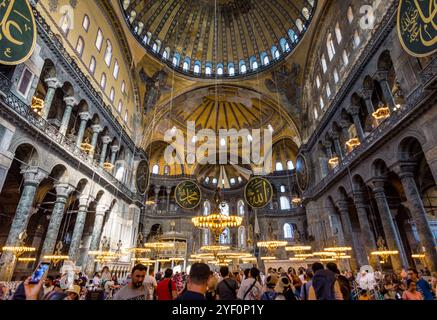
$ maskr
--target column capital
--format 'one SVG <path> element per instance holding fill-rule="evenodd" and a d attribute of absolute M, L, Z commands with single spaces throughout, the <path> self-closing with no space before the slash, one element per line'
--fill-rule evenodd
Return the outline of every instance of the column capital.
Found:
<path fill-rule="evenodd" d="M 100 204 L 100 202 L 96 207 L 96 215 L 104 215 L 105 213 L 109 208 L 110 207 L 106 204 L 102 204 L 104 203 Z"/>
<path fill-rule="evenodd" d="M 113 141 L 112 137 L 108 136 L 103 136 L 102 139 L 103 144 L 109 145 L 108 144 Z"/>
<path fill-rule="evenodd" d="M 46 78 L 44 81 L 47 85 L 49 88 L 55 89 L 62 86 L 61 85 L 61 84 L 57 78 L 53 77 L 54 78 Z"/>
<path fill-rule="evenodd" d="M 371 99 L 373 92 L 373 90 L 363 88 L 359 90 L 357 94 L 358 94 L 358 96 L 366 100 L 367 99 Z"/>
<path fill-rule="evenodd" d="M 161 186 L 155 186 L 154 189 L 154 193 L 157 194 L 160 192 Z"/>
<path fill-rule="evenodd" d="M 353 192 L 354 202 L 357 208 L 360 207 L 365 207 L 366 205 L 364 199 L 364 192 L 360 190 L 356 190 Z"/>
<path fill-rule="evenodd" d="M 54 185 L 56 192 L 56 201 L 62 201 L 62 200 L 66 201 L 66 200 L 75 189 L 74 187 L 69 184 L 62 183 L 58 183 Z"/>
<path fill-rule="evenodd" d="M 79 112 L 80 119 L 84 121 L 88 121 L 91 117 L 89 112 L 81 112 L 80 114 Z"/>
<path fill-rule="evenodd" d="M 94 199 L 92 196 L 88 195 L 81 195 L 79 198 L 79 207 L 84 207 L 88 208 L 91 202 L 95 200 Z"/>
<path fill-rule="evenodd" d="M 331 148 L 332 146 L 332 142 L 329 140 L 324 140 L 322 143 L 325 148 Z"/>
<path fill-rule="evenodd" d="M 353 116 L 359 115 L 360 107 L 361 106 L 354 105 L 350 105 L 347 109 L 348 112 Z"/>
<path fill-rule="evenodd" d="M 387 181 L 387 178 L 385 177 L 379 176 L 381 177 L 376 177 L 371 179 L 371 188 L 374 193 L 378 193 L 385 192 L 384 186 L 386 181 Z"/>
<path fill-rule="evenodd" d="M 120 147 L 117 145 L 113 145 L 115 146 L 111 146 L 111 151 L 114 152 L 114 153 L 119 151 Z"/>
<path fill-rule="evenodd" d="M 166 193 L 169 194 L 171 193 L 172 186 L 167 186 L 166 189 Z"/>
<path fill-rule="evenodd" d="M 351 124 L 349 123 L 350 122 L 344 119 L 343 119 L 339 121 L 339 124 L 342 129 L 347 129 L 349 128 Z"/>
<path fill-rule="evenodd" d="M 68 97 L 64 97 L 63 101 L 65 102 L 67 106 L 69 106 L 73 107 L 77 105 L 78 103 L 77 99 L 73 96 L 66 96 Z"/>
<path fill-rule="evenodd" d="M 337 131 L 331 130 L 329 132 L 329 136 L 333 139 L 335 139 L 333 140 L 339 139 L 339 133 Z"/>
<path fill-rule="evenodd" d="M 378 81 L 387 81 L 388 79 L 388 71 L 381 70 L 377 71 L 374 75 L 374 79 L 376 79 Z"/>
<path fill-rule="evenodd" d="M 415 170 L 417 166 L 417 163 L 412 161 L 401 161 L 394 164 L 396 165 L 392 167 L 392 169 L 401 179 L 407 177 L 414 178 Z"/>
<path fill-rule="evenodd" d="M 98 133 L 102 131 L 102 127 L 98 124 L 93 125 L 91 126 L 93 133 Z"/>
<path fill-rule="evenodd" d="M 36 186 L 40 184 L 42 180 L 48 177 L 48 173 L 41 169 L 37 167 L 29 167 L 27 168 L 23 168 L 20 173 L 23 175 L 23 183 L 25 186 L 28 185 L 32 185 Z"/>
<path fill-rule="evenodd" d="M 340 212 L 348 212 L 349 210 L 348 202 L 345 200 L 338 200 L 336 203 L 337 206 Z"/>

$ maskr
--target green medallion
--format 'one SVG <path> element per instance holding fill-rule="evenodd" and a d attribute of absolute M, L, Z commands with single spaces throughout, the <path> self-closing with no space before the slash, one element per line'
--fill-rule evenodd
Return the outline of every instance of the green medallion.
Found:
<path fill-rule="evenodd" d="M 175 191 L 175 200 L 179 206 L 185 209 L 194 209 L 200 204 L 201 200 L 201 191 L 199 187 L 195 182 L 190 180 L 186 180 L 178 184 Z"/>
<path fill-rule="evenodd" d="M 32 10 L 28 0 L 0 0 L 0 64 L 13 65 L 19 64 L 27 60 L 32 54 L 36 44 L 36 26 Z"/>
<path fill-rule="evenodd" d="M 271 200 L 273 195 L 273 189 L 269 181 L 263 178 L 259 177 L 253 177 L 247 184 L 245 188 L 245 199 L 248 205 L 254 208 L 262 208 L 266 206 Z"/>
<path fill-rule="evenodd" d="M 411 55 L 417 57 L 425 57 L 437 52 L 437 2 L 434 0 L 400 0 L 399 3 L 397 25 L 397 29 L 400 41 L 404 49 Z"/>

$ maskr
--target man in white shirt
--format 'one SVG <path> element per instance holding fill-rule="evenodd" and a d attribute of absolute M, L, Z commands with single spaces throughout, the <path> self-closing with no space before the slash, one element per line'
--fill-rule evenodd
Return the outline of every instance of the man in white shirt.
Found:
<path fill-rule="evenodd" d="M 153 274 L 153 271 L 150 270 L 149 273 L 150 274 L 146 276 L 143 283 L 148 293 L 147 296 L 146 300 L 154 300 L 154 293 L 157 287 L 157 282 Z"/>

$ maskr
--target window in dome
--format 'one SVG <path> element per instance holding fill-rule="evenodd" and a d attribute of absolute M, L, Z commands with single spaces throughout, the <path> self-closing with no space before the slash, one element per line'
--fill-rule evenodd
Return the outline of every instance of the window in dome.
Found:
<path fill-rule="evenodd" d="M 154 41 L 152 48 L 153 51 L 156 52 L 158 51 L 158 47 L 156 43 Z"/>
<path fill-rule="evenodd" d="M 159 174 L 159 165 L 155 164 L 152 169 L 152 174 L 157 174 L 155 175 Z"/>
<path fill-rule="evenodd" d="M 329 84 L 327 84 L 326 87 L 326 92 L 328 99 L 331 95 L 331 90 Z"/>
<path fill-rule="evenodd" d="M 316 83 L 318 90 L 320 88 L 321 84 L 319 75 L 317 75 L 316 78 Z"/>
<path fill-rule="evenodd" d="M 121 89 L 122 94 L 125 94 L 126 87 L 124 79 L 122 82 Z"/>
<path fill-rule="evenodd" d="M 340 26 L 338 21 L 335 28 L 336 39 L 337 37 L 337 43 L 340 44 L 342 40 L 342 36 Z"/>
<path fill-rule="evenodd" d="M 250 63 L 252 70 L 257 70 L 258 68 L 258 61 L 257 63 L 256 56 L 255 58 L 254 56 L 250 58 Z"/>
<path fill-rule="evenodd" d="M 339 75 L 337 69 L 334 69 L 334 70 L 333 74 L 335 83 L 338 83 L 339 79 Z"/>
<path fill-rule="evenodd" d="M 347 66 L 349 64 L 349 60 L 348 55 L 346 50 L 343 50 L 343 56 L 342 54 L 343 58 L 343 61 L 345 66 Z"/>
<path fill-rule="evenodd" d="M 277 162 L 276 165 L 276 171 L 282 171 L 283 170 L 283 166 L 281 162 Z"/>
<path fill-rule="evenodd" d="M 90 71 L 92 75 L 93 74 L 95 73 L 96 65 L 96 61 L 94 57 L 95 56 L 92 56 L 90 61 L 89 68 Z"/>
<path fill-rule="evenodd" d="M 287 169 L 290 170 L 294 170 L 294 168 L 295 168 L 293 163 L 290 159 L 288 162 L 287 160 Z"/>
<path fill-rule="evenodd" d="M 203 214 L 204 216 L 208 216 L 210 214 L 211 210 L 211 206 L 209 201 L 205 201 L 203 207 Z"/>
<path fill-rule="evenodd" d="M 326 59 L 324 53 L 321 58 L 322 70 L 323 68 L 323 73 L 326 73 L 327 69 L 327 64 Z"/>
<path fill-rule="evenodd" d="M 361 42 L 360 35 L 359 37 L 358 31 L 355 31 L 354 36 L 354 48 L 358 48 Z"/>
<path fill-rule="evenodd" d="M 314 119 L 317 120 L 318 118 L 318 113 L 317 108 L 314 108 Z"/>
<path fill-rule="evenodd" d="M 261 60 L 264 66 L 268 65 L 270 63 L 268 55 L 264 52 L 262 52 L 260 56 L 261 56 Z"/>
<path fill-rule="evenodd" d="M 304 7 L 302 10 L 302 13 L 306 20 L 309 20 L 310 16 L 310 14 L 308 8 Z"/>
<path fill-rule="evenodd" d="M 96 47 L 100 53 L 102 47 L 103 41 L 103 35 L 101 30 L 99 29 L 98 29 L 96 41 L 95 43 Z"/>
<path fill-rule="evenodd" d="M 291 208 L 289 199 L 285 196 L 281 196 L 280 199 L 280 206 L 281 210 L 290 210 Z"/>
<path fill-rule="evenodd" d="M 106 87 L 106 74 L 104 73 L 102 73 L 100 84 L 101 88 L 104 90 Z"/>
<path fill-rule="evenodd" d="M 284 185 L 281 185 L 280 187 L 280 191 L 281 193 L 285 193 L 286 191 L 286 189 Z"/>
<path fill-rule="evenodd" d="M 242 179 L 239 175 L 238 180 L 238 182 L 241 183 L 242 181 Z"/>
<path fill-rule="evenodd" d="M 236 183 L 235 178 L 231 178 L 230 180 L 230 184 L 233 185 Z"/>
<path fill-rule="evenodd" d="M 239 69 L 241 74 L 243 74 L 247 72 L 247 70 L 244 60 L 241 60 L 239 64 Z"/>
<path fill-rule="evenodd" d="M 185 58 L 185 60 L 183 64 L 183 70 L 187 72 L 188 70 L 189 72 L 190 66 L 190 60 L 189 58 Z"/>
<path fill-rule="evenodd" d="M 116 80 L 118 78 L 119 70 L 119 64 L 117 58 L 115 61 L 113 75 Z"/>
<path fill-rule="evenodd" d="M 146 34 L 143 38 L 143 43 L 146 44 L 148 43 L 148 37 Z"/>
<path fill-rule="evenodd" d="M 90 23 L 90 19 L 89 19 L 88 15 L 85 14 L 83 19 L 83 23 L 82 25 L 85 31 L 88 32 Z"/>
<path fill-rule="evenodd" d="M 217 67 L 217 75 L 221 76 L 222 74 L 223 76 L 223 64 L 218 64 Z"/>
<path fill-rule="evenodd" d="M 210 178 L 208 177 L 207 176 L 204 180 L 205 183 L 209 183 Z"/>
<path fill-rule="evenodd" d="M 296 21 L 296 25 L 299 31 L 302 32 L 304 28 L 303 25 L 303 24 L 301 19 L 297 19 Z"/>
<path fill-rule="evenodd" d="M 115 96 L 115 91 L 113 87 L 112 87 L 110 91 L 110 98 L 111 102 L 114 102 Z"/>
<path fill-rule="evenodd" d="M 173 57 L 173 60 L 172 61 L 174 66 L 179 66 L 180 56 L 178 53 L 175 53 Z"/>
<path fill-rule="evenodd" d="M 284 234 L 284 239 L 290 239 L 294 238 L 293 235 L 293 230 L 290 224 L 289 223 L 285 223 L 283 228 Z"/>
<path fill-rule="evenodd" d="M 167 47 L 164 49 L 163 56 L 162 54 L 163 58 L 167 60 L 169 58 L 170 54 L 170 49 L 171 48 Z"/>
<path fill-rule="evenodd" d="M 285 38 L 281 38 L 280 40 L 280 44 L 283 52 L 288 52 L 290 49 L 290 47 L 286 39 Z"/>
<path fill-rule="evenodd" d="M 336 52 L 335 49 L 334 43 L 332 38 L 332 34 L 330 33 L 329 32 L 327 39 L 327 48 L 328 52 L 329 60 L 332 60 Z"/>
<path fill-rule="evenodd" d="M 112 57 L 112 44 L 110 40 L 108 38 L 107 42 L 107 46 L 105 52 L 104 59 L 107 66 L 109 67 L 111 63 Z"/>
<path fill-rule="evenodd" d="M 129 22 L 132 24 L 135 19 L 136 15 L 136 13 L 133 9 L 128 17 Z"/>
<path fill-rule="evenodd" d="M 222 215 L 230 216 L 229 215 L 229 204 L 226 202 L 224 202 L 220 204 L 220 211 Z"/>
<path fill-rule="evenodd" d="M 244 202 L 243 200 L 239 200 L 237 205 L 238 211 L 238 215 L 240 216 L 244 216 L 245 212 L 245 207 Z"/>
<path fill-rule="evenodd" d="M 200 61 L 196 61 L 194 65 L 194 73 L 199 74 L 201 71 L 201 65 Z"/>
<path fill-rule="evenodd" d="M 118 105 L 117 109 L 118 113 L 120 113 L 121 115 L 122 109 L 122 102 L 120 99 Z"/>
<path fill-rule="evenodd" d="M 211 63 L 207 63 L 205 67 L 205 74 L 209 76 L 210 75 L 212 74 L 212 67 Z"/>
<path fill-rule="evenodd" d="M 124 117 L 124 122 L 127 123 L 128 121 L 128 112 L 126 109 Z"/>
<path fill-rule="evenodd" d="M 307 0 L 311 7 L 314 7 L 314 0 Z"/>
<path fill-rule="evenodd" d="M 161 42 L 160 40 L 156 40 L 153 45 L 154 49 L 153 47 L 153 51 L 158 52 L 160 51 L 161 46 Z"/>
<path fill-rule="evenodd" d="M 290 38 L 292 43 L 297 43 L 298 39 L 298 37 L 296 33 L 293 29 L 289 29 L 288 32 L 288 34 Z"/>
<path fill-rule="evenodd" d="M 272 55 L 273 59 L 279 59 L 280 57 L 280 53 L 276 46 L 273 46 L 271 50 Z"/>
<path fill-rule="evenodd" d="M 235 74 L 235 69 L 234 64 L 230 63 L 228 65 L 228 72 L 229 76 L 234 76 Z"/>
<path fill-rule="evenodd" d="M 217 178 L 213 178 L 212 182 L 213 184 L 217 184 L 218 181 Z"/>
<path fill-rule="evenodd" d="M 322 96 L 320 96 L 320 106 L 322 110 L 324 107 L 324 101 Z"/>
<path fill-rule="evenodd" d="M 76 48 L 76 50 L 79 56 L 82 56 L 84 49 L 84 41 L 82 37 L 79 37 L 77 41 Z"/>
<path fill-rule="evenodd" d="M 354 14 L 353 13 L 352 8 L 353 7 L 349 6 L 347 13 L 348 20 L 350 24 L 351 24 L 354 18 Z"/>

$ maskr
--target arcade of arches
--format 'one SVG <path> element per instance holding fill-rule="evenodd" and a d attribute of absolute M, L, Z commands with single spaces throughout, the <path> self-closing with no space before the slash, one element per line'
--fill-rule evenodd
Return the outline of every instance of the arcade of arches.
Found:
<path fill-rule="evenodd" d="M 323 0 L 215 1 L 155 1 L 105 0 L 97 1 L 31 1 L 37 29 L 36 47 L 29 59 L 17 65 L 0 65 L 0 247 L 29 247 L 34 249 L 20 256 L 35 258 L 21 262 L 14 253 L 3 249 L 0 258 L 0 280 L 16 280 L 30 274 L 44 256 L 56 254 L 67 256 L 70 264 L 90 275 L 105 264 L 122 277 L 132 268 L 132 252 L 104 262 L 89 252 L 121 252 L 155 240 L 176 242 L 174 249 L 161 251 L 162 258 L 177 254 L 182 260 L 152 265 L 153 269 L 171 266 L 184 271 L 190 264 L 190 256 L 216 240 L 211 230 L 195 228 L 191 218 L 214 213 L 242 217 L 241 226 L 224 229 L 217 242 L 254 255 L 257 266 L 265 268 L 264 250 L 256 246 L 259 241 L 282 240 L 290 245 L 309 245 L 314 252 L 329 247 L 350 247 L 350 259 L 337 261 L 342 270 L 357 270 L 366 264 L 378 269 L 399 271 L 411 267 L 437 272 L 437 106 L 437 54 L 416 58 L 406 52 L 399 41 L 396 26 L 397 0 L 373 1 L 372 28 L 362 28 L 364 0 L 327 1 Z M 272 185 L 271 200 L 259 209 L 247 202 L 245 188 L 256 175 L 264 178 Z M 185 209 L 176 201 L 177 186 L 186 179 L 197 182 L 201 198 L 194 209 Z M 279 248 L 275 253 L 277 265 L 307 266 L 314 260 L 290 261 L 291 253 Z M 255 139 L 260 142 L 259 161 L 243 161 Z M 199 150 L 206 141 L 214 146 L 196 157 L 187 149 L 190 144 Z M 383 249 L 397 252 L 385 258 L 371 253 Z M 229 156 L 233 137 L 236 142 L 234 161 Z M 257 140 L 257 130 L 265 135 Z"/>

